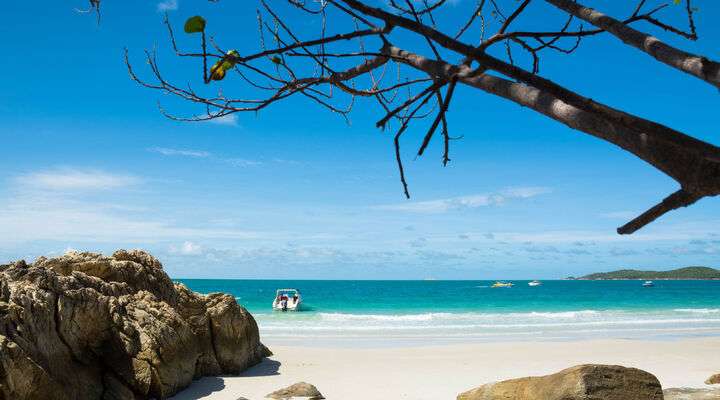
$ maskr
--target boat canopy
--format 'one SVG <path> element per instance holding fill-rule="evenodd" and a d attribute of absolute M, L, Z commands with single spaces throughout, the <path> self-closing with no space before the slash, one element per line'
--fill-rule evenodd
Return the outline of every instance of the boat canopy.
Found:
<path fill-rule="evenodd" d="M 277 296 L 284 295 L 300 294 L 300 291 L 297 289 L 278 289 L 276 292 Z"/>

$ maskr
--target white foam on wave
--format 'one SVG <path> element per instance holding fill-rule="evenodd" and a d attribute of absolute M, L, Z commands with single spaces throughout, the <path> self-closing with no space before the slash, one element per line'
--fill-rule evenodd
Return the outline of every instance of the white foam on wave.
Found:
<path fill-rule="evenodd" d="M 386 337 L 469 338 L 499 340 L 515 337 L 530 338 L 546 338 L 615 337 L 620 338 L 676 335 L 720 335 L 720 309 L 708 308 L 686 309 L 645 310 L 579 310 L 551 312 L 547 311 L 512 312 L 504 313 L 496 311 L 490 312 L 468 311 L 459 312 L 375 313 L 314 312 L 298 313 L 271 313 L 255 315 L 262 334 L 283 339 L 291 331 L 293 336 L 382 338 Z"/>
<path fill-rule="evenodd" d="M 459 338 L 496 338 L 519 337 L 551 335 L 565 335 L 555 337 L 563 337 L 567 338 L 582 334 L 586 336 L 598 335 L 604 337 L 608 333 L 638 334 L 641 338 L 648 334 L 675 333 L 683 334 L 692 333 L 717 333 L 717 327 L 658 327 L 649 329 L 631 328 L 609 329 L 583 329 L 568 331 L 544 331 L 532 330 L 508 332 L 468 331 L 468 330 L 448 332 L 403 331 L 399 330 L 383 331 L 382 338 L 395 337 L 393 338 L 410 337 L 425 338 L 429 337 L 448 338 L 452 337 Z M 372 330 L 336 331 L 328 330 L 324 332 L 317 330 L 302 330 L 293 332 L 292 337 L 297 338 L 301 337 L 312 338 L 320 335 L 324 338 L 332 337 L 339 338 L 368 338 L 368 332 L 376 333 Z M 276 330 L 263 330 L 262 337 L 287 338 L 287 332 Z"/>
<path fill-rule="evenodd" d="M 571 320 L 598 316 L 602 314 L 615 315 L 624 312 L 607 311 L 585 310 L 579 310 L 577 311 L 549 312 L 501 313 L 463 312 L 440 312 L 409 314 L 363 314 L 341 313 L 317 313 L 321 320 L 326 321 L 333 321 L 337 322 L 348 321 L 389 322 L 395 321 L 399 322 L 403 321 L 410 322 L 443 321 L 474 320 L 503 320 L 510 319 L 539 320 L 549 319 L 553 320 L 558 319 L 567 319 Z"/>
<path fill-rule="evenodd" d="M 417 321 L 415 322 L 429 321 L 441 319 L 455 319 L 464 318 L 462 317 L 468 313 L 433 313 L 411 314 L 357 314 L 335 313 L 319 313 L 320 319 L 327 321 L 338 321 L 336 322 L 348 321 Z"/>
<path fill-rule="evenodd" d="M 386 324 L 378 325 L 366 324 L 362 325 L 358 324 L 327 325 L 308 323 L 292 324 L 293 330 L 324 331 L 401 331 L 405 330 L 410 331 L 475 330 L 484 330 L 503 331 L 537 329 L 568 330 L 586 327 L 596 327 L 619 328 L 625 326 L 664 326 L 668 325 L 687 326 L 692 324 L 696 326 L 708 325 L 720 330 L 720 319 L 715 320 L 701 319 L 651 319 L 641 320 L 590 321 L 555 323 L 533 323 L 521 322 L 513 324 L 504 323 L 484 324 L 453 324 L 419 325 Z M 273 323 L 261 323 L 261 327 L 270 330 L 286 330 L 289 325 Z"/>
<path fill-rule="evenodd" d="M 553 319 L 569 319 L 581 317 L 593 316 L 597 315 L 601 313 L 600 311 L 592 310 L 581 310 L 579 311 L 555 312 L 533 312 L 519 315 L 528 315 L 532 317 L 544 318 Z"/>
<path fill-rule="evenodd" d="M 675 309 L 672 311 L 684 313 L 705 314 L 716 314 L 720 313 L 720 309 L 716 308 L 711 309 L 709 308 L 684 308 L 679 309 Z"/>

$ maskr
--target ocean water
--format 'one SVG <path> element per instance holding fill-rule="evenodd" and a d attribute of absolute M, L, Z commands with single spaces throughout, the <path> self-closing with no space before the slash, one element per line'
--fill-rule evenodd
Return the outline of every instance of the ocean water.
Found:
<path fill-rule="evenodd" d="M 259 325 L 262 339 L 274 343 L 327 343 L 332 342 L 373 343 L 416 343 L 477 342 L 539 340 L 568 340 L 597 338 L 662 339 L 695 336 L 720 336 L 720 281 L 656 281 L 653 288 L 643 288 L 640 281 L 544 281 L 541 287 L 529 287 L 526 281 L 516 281 L 513 288 L 490 288 L 494 281 L 371 281 L 179 280 L 190 288 L 201 293 L 222 292 L 231 294 L 254 315 Z M 270 309 L 277 288 L 299 288 L 302 294 L 304 311 L 299 312 L 275 312 Z"/>

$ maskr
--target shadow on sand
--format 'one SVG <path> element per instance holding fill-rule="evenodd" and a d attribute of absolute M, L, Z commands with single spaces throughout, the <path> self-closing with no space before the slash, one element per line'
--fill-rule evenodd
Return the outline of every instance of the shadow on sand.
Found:
<path fill-rule="evenodd" d="M 222 377 L 205 377 L 193 382 L 188 388 L 187 388 L 171 398 L 171 400 L 195 400 L 209 395 L 215 392 L 222 391 L 225 387 L 224 381 Z"/>
<path fill-rule="evenodd" d="M 224 377 L 204 377 L 195 381 L 187 388 L 176 395 L 170 398 L 170 400 L 194 400 L 199 399 L 225 389 Z M 248 369 L 236 377 L 258 377 L 279 375 L 279 369 L 281 362 L 265 358 L 261 363 Z"/>
<path fill-rule="evenodd" d="M 281 364 L 279 361 L 268 359 L 270 358 L 265 358 L 261 363 L 255 366 L 250 368 L 238 376 L 243 377 L 259 377 L 266 376 L 279 375 L 279 368 Z"/>

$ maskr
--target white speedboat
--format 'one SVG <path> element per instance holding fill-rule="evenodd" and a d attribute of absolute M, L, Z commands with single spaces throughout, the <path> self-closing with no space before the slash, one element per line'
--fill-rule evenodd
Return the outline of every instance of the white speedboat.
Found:
<path fill-rule="evenodd" d="M 646 281 L 641 285 L 644 287 L 652 287 L 654 286 L 654 282 L 652 281 Z"/>
<path fill-rule="evenodd" d="M 537 280 L 534 280 L 528 283 L 528 285 L 532 287 L 541 286 L 542 284 L 541 282 Z"/>
<path fill-rule="evenodd" d="M 272 305 L 273 310 L 280 311 L 297 311 L 301 308 L 302 298 L 299 289 L 279 289 L 276 291 L 276 295 Z"/>

